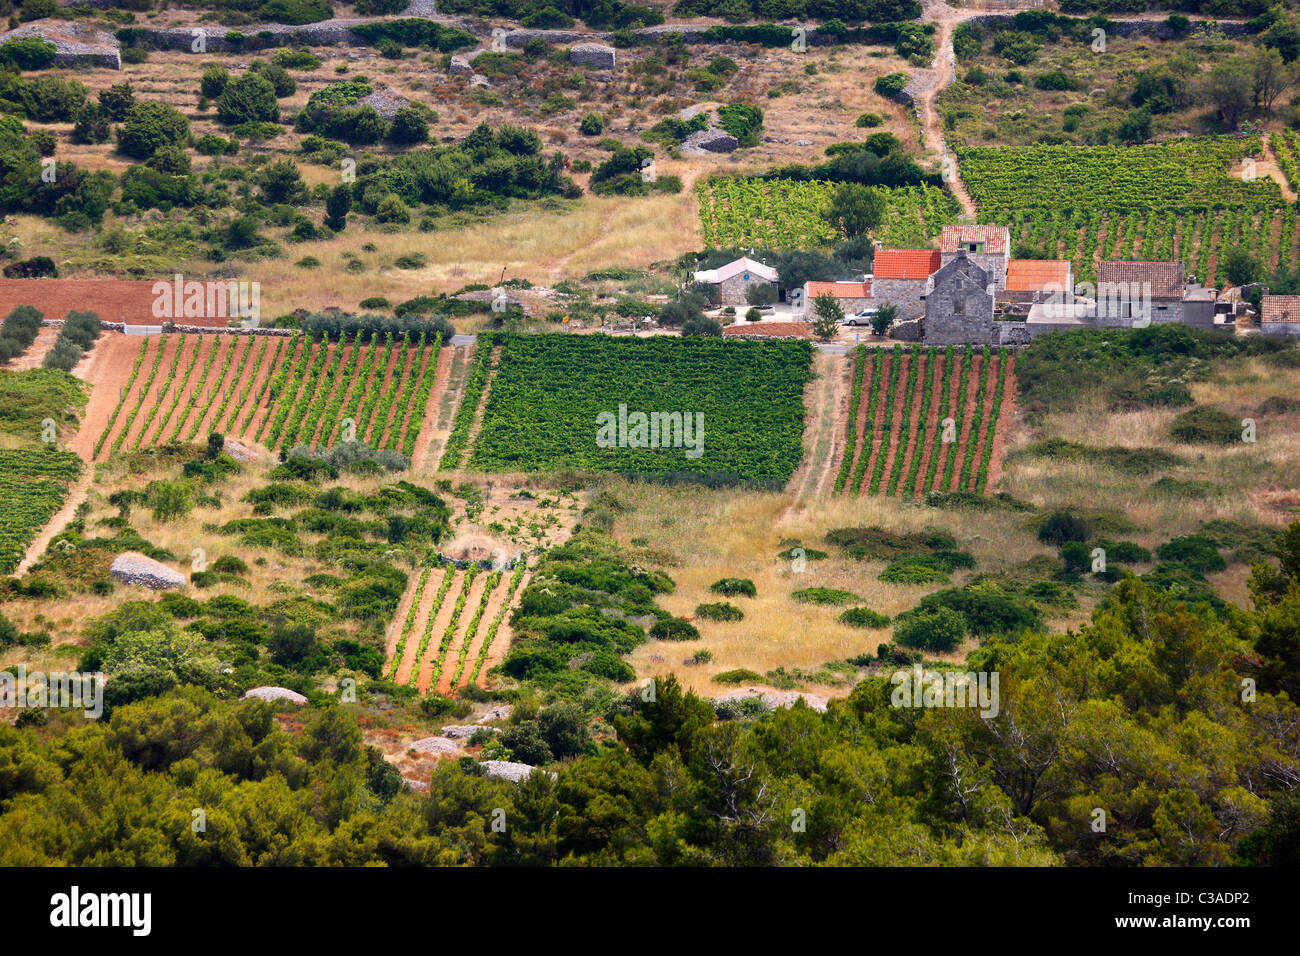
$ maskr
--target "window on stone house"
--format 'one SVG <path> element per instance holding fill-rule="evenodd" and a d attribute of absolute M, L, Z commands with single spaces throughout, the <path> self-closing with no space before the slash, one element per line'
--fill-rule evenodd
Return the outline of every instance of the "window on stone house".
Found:
<path fill-rule="evenodd" d="M 963 315 L 965 302 L 964 298 L 960 297 L 955 297 L 953 301 L 953 314 L 958 315 Z"/>

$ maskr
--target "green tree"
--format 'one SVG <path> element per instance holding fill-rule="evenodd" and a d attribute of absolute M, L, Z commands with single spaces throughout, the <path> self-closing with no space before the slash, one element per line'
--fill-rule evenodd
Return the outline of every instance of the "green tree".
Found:
<path fill-rule="evenodd" d="M 279 117 L 279 108 L 273 83 L 257 73 L 248 72 L 228 83 L 217 101 L 217 117 L 223 124 L 232 125 L 248 122 L 276 122 Z"/>
<path fill-rule="evenodd" d="M 187 144 L 190 130 L 189 121 L 180 111 L 168 104 L 155 101 L 139 102 L 128 109 L 124 120 L 117 132 L 118 149 L 127 156 L 143 160 L 148 159 L 162 146 L 183 146 Z"/>
<path fill-rule="evenodd" d="M 823 293 L 814 298 L 814 317 L 811 324 L 814 334 L 823 341 L 829 341 L 836 336 L 844 319 L 844 311 L 835 298 L 828 294 Z"/>
<path fill-rule="evenodd" d="M 1204 93 L 1208 102 L 1213 106 L 1223 126 L 1229 130 L 1234 130 L 1255 101 L 1255 66 L 1249 58 L 1237 56 L 1224 59 L 1214 64 L 1204 82 Z"/>
<path fill-rule="evenodd" d="M 843 183 L 836 187 L 827 214 L 827 220 L 847 238 L 851 239 L 870 233 L 883 221 L 887 206 L 885 196 L 880 190 L 855 183 Z"/>
<path fill-rule="evenodd" d="M 873 333 L 877 336 L 884 336 L 892 327 L 896 320 L 897 308 L 894 304 L 884 304 L 869 318 Z"/>

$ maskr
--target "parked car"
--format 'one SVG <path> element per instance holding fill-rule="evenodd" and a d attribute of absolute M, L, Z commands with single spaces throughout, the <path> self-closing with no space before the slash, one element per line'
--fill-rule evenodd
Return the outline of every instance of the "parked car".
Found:
<path fill-rule="evenodd" d="M 872 317 L 879 311 L 876 309 L 864 309 L 850 315 L 846 315 L 843 321 L 845 325 L 856 326 L 862 326 L 869 325 Z"/>

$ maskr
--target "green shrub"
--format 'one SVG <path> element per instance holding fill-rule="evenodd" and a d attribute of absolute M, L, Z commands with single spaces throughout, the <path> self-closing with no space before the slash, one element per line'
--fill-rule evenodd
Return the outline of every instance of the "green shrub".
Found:
<path fill-rule="evenodd" d="M 961 614 L 946 607 L 941 607 L 931 610 L 917 610 L 906 612 L 895 619 L 893 633 L 895 641 L 902 646 L 933 652 L 949 652 L 955 650 L 967 636 L 966 620 Z"/>
<path fill-rule="evenodd" d="M 717 683 L 735 685 L 746 683 L 764 683 L 764 676 L 752 670 L 741 668 L 720 672 L 713 676 L 712 680 Z"/>
<path fill-rule="evenodd" d="M 1243 427 L 1238 419 L 1212 406 L 1198 406 L 1178 415 L 1169 426 L 1169 434 L 1174 440 L 1188 444 L 1216 444 L 1225 445 L 1232 444 L 1240 440 Z"/>
<path fill-rule="evenodd" d="M 1201 574 L 1225 569 L 1228 563 L 1219 553 L 1212 540 L 1201 534 L 1190 534 L 1177 537 L 1156 548 L 1156 555 L 1164 562 L 1181 564 Z"/>
<path fill-rule="evenodd" d="M 896 563 L 888 566 L 878 576 L 880 580 L 888 583 L 918 585 L 933 583 L 948 583 L 950 579 L 949 575 L 938 569 L 919 564 L 907 563 Z"/>
<path fill-rule="evenodd" d="M 188 120 L 183 113 L 168 104 L 154 101 L 138 103 L 131 107 L 117 133 L 118 149 L 127 156 L 143 160 L 152 157 L 156 151 L 164 146 L 185 146 L 188 141 L 190 128 Z"/>
<path fill-rule="evenodd" d="M 882 96 L 891 97 L 901 93 L 910 81 L 909 74 L 902 72 L 894 72 L 877 77 L 873 87 L 876 93 Z"/>
<path fill-rule="evenodd" d="M 820 605 L 841 606 L 862 599 L 857 595 L 848 591 L 838 589 L 822 587 L 812 587 L 797 590 L 791 593 L 791 598 L 797 602 Z"/>
<path fill-rule="evenodd" d="M 1087 541 L 1091 536 L 1091 529 L 1087 520 L 1072 511 L 1058 510 L 1046 515 L 1038 527 L 1037 538 L 1046 544 L 1058 546 L 1071 541 Z"/>
<path fill-rule="evenodd" d="M 715 603 L 703 603 L 696 606 L 695 611 L 696 616 L 706 620 L 727 622 L 738 621 L 744 619 L 744 613 L 737 607 L 727 602 L 719 602 Z"/>
<path fill-rule="evenodd" d="M 673 641 L 695 640 L 700 638 L 700 634 L 693 624 L 679 617 L 672 617 L 655 622 L 649 633 L 650 638 Z"/>
<path fill-rule="evenodd" d="M 838 616 L 837 621 L 845 625 L 862 628 L 879 628 L 887 626 L 890 621 L 889 617 L 865 607 L 848 608 Z"/>
<path fill-rule="evenodd" d="M 918 604 L 918 610 L 932 610 L 946 608 L 962 615 L 970 632 L 978 635 L 1001 634 L 1016 635 L 1027 629 L 1036 630 L 1041 626 L 1041 618 L 1038 612 L 1028 601 L 1013 595 L 976 587 L 949 589 L 924 596 Z"/>
<path fill-rule="evenodd" d="M 733 578 L 724 578 L 713 583 L 709 588 L 711 592 L 727 596 L 739 596 L 756 597 L 756 589 L 753 581 L 749 579 Z"/>

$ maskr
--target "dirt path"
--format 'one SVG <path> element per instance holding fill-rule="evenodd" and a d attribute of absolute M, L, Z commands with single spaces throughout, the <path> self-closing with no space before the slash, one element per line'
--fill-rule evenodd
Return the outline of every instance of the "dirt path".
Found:
<path fill-rule="evenodd" d="M 788 486 L 794 493 L 789 504 L 778 520 L 785 523 L 796 511 L 806 510 L 812 499 L 819 497 L 828 486 L 843 453 L 843 438 L 846 429 L 850 383 L 849 376 L 854 364 L 845 357 L 816 352 L 814 360 L 814 378 L 805 386 L 804 403 L 806 412 L 803 436 L 804 452 L 800 465 L 792 476 Z"/>
<path fill-rule="evenodd" d="M 36 338 L 23 353 L 15 357 L 5 366 L 8 371 L 26 371 L 41 367 L 45 356 L 53 346 L 59 335 L 62 327 L 42 326 L 38 330 Z"/>
<path fill-rule="evenodd" d="M 428 463 L 432 447 L 432 442 L 441 424 L 440 408 L 449 382 L 451 368 L 456 359 L 457 354 L 464 351 L 445 344 L 440 350 L 435 378 L 420 425 L 413 450 L 410 467 L 411 474 L 417 476 L 423 474 Z M 442 440 L 445 443 L 445 434 Z"/>
<path fill-rule="evenodd" d="M 12 573 L 15 577 L 24 574 L 45 552 L 53 538 L 59 534 L 74 518 L 78 507 L 86 499 L 93 480 L 94 467 L 88 464 L 83 469 L 82 474 L 69 489 L 64 503 L 29 544 L 23 557 Z"/>
<path fill-rule="evenodd" d="M 84 418 L 69 447 L 85 461 L 90 461 L 95 443 L 108 422 L 131 375 L 132 367 L 141 347 L 141 337 L 106 331 L 92 352 L 89 365 L 80 377 L 92 387 Z"/>
<path fill-rule="evenodd" d="M 912 75 L 916 90 L 914 105 L 923 133 L 923 145 L 936 149 L 940 155 L 941 172 L 945 182 L 967 216 L 976 217 L 977 211 L 961 178 L 956 156 L 949 152 L 936 106 L 937 97 L 956 79 L 955 57 L 952 42 L 952 31 L 958 23 L 990 11 L 965 9 L 957 10 L 945 3 L 934 0 L 924 0 L 922 20 L 935 23 L 935 58 L 927 69 L 915 71 Z"/>

